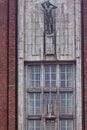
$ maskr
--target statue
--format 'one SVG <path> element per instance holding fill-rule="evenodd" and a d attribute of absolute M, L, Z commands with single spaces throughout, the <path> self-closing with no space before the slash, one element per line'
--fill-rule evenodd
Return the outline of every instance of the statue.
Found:
<path fill-rule="evenodd" d="M 52 10 L 58 8 L 52 4 L 48 1 L 47 1 L 43 3 L 42 4 L 43 9 L 44 7 L 45 13 L 45 22 L 46 26 L 45 24 L 46 28 L 46 32 L 49 34 L 52 34 L 53 32 L 53 21 Z"/>

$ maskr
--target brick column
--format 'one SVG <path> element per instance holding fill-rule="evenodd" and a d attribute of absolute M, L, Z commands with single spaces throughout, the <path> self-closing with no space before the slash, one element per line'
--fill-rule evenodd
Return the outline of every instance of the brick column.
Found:
<path fill-rule="evenodd" d="M 16 74 L 16 43 L 17 45 L 16 40 L 16 0 L 0 0 L 0 130 L 17 130 L 16 125 L 17 127 L 17 121 L 16 116 L 17 118 L 16 112 L 17 108 L 16 93 Z"/>
<path fill-rule="evenodd" d="M 7 0 L 0 0 L 0 130 L 7 130 Z"/>
<path fill-rule="evenodd" d="M 16 111 L 17 109 L 17 95 L 16 91 L 17 93 L 16 88 L 17 88 L 16 84 L 17 86 L 16 80 L 17 82 L 16 71 L 17 60 L 16 55 L 17 55 L 16 52 L 17 54 L 16 49 L 17 43 L 16 34 L 17 36 L 16 27 L 16 17 L 17 5 L 16 0 L 9 0 L 9 44 L 8 57 L 9 55 L 8 62 L 8 74 L 9 78 L 7 79 L 9 79 L 8 88 L 9 92 L 8 90 L 8 104 L 9 102 L 8 107 L 9 105 L 8 110 L 8 115 L 9 113 L 8 122 L 8 130 L 17 130 L 16 126 L 18 125 L 16 125 L 17 119 Z"/>

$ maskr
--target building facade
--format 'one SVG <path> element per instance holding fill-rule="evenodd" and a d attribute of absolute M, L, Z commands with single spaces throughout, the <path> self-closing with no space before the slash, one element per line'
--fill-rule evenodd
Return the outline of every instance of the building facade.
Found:
<path fill-rule="evenodd" d="M 87 53 L 86 48 L 87 48 L 86 41 L 87 33 L 86 29 L 87 25 L 86 22 L 87 16 L 87 4 L 86 0 L 80 1 L 82 0 L 35 0 L 37 1 L 31 0 L 8 0 L 0 1 L 1 13 L 0 26 L 1 30 L 0 32 L 1 48 L 0 55 L 1 60 L 0 65 L 0 77 L 1 81 L 0 88 L 0 111 L 0 129 L 3 130 L 86 130 L 87 118 L 87 99 L 86 95 L 87 73 L 86 74 L 87 68 L 87 62 L 86 57 Z"/>

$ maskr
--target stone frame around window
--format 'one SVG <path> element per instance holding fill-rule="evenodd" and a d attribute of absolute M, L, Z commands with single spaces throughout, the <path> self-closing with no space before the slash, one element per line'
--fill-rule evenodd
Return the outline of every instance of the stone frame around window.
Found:
<path fill-rule="evenodd" d="M 57 127 L 57 129 L 59 128 L 59 124 L 60 120 L 69 119 L 67 120 L 71 119 L 70 120 L 72 119 L 74 123 L 75 124 L 75 80 L 72 81 L 74 81 L 73 84 L 73 88 L 62 88 L 58 86 L 60 85 L 59 82 L 60 79 L 59 76 L 60 78 L 59 73 L 60 75 L 59 70 L 60 67 L 58 66 L 65 65 L 72 65 L 73 69 L 73 78 L 75 78 L 75 65 L 74 63 L 70 63 L 66 62 L 67 63 L 54 63 L 50 64 L 52 63 L 48 64 L 50 63 L 43 64 L 45 63 L 33 64 L 32 63 L 29 65 L 30 64 L 26 64 L 26 72 L 25 76 L 26 75 L 25 77 L 29 76 L 28 75 L 29 70 L 28 72 L 28 70 L 29 66 L 40 66 L 41 64 L 41 76 L 40 74 L 41 80 L 41 86 L 43 87 L 38 88 L 34 88 L 30 89 L 32 88 L 29 89 L 27 83 L 28 85 L 28 78 L 24 79 L 26 80 L 26 92 L 27 94 L 25 95 L 29 94 L 30 93 L 41 93 L 41 110 L 42 116 L 41 114 L 39 115 L 28 115 L 28 117 L 26 113 L 26 119 L 29 120 L 41 120 L 41 124 L 42 124 L 41 128 L 43 129 L 45 127 L 46 123 L 45 124 L 46 120 L 47 117 L 45 117 L 44 112 L 44 94 L 47 93 L 51 92 L 52 93 L 56 93 L 57 103 L 56 101 L 57 105 L 56 103 L 56 109 L 59 110 L 60 110 L 60 94 L 63 93 L 72 93 L 74 98 L 73 101 L 74 105 L 73 110 L 73 114 L 68 114 L 62 115 L 61 116 L 60 111 L 58 111 L 57 116 L 57 118 L 55 118 L 55 130 Z M 44 85 L 44 80 L 41 79 L 44 79 L 44 66 L 46 66 L 47 65 L 55 65 L 57 67 L 56 72 L 57 87 L 55 88 L 45 88 Z M 26 96 L 26 100 L 27 100 L 27 96 Z M 27 108 L 27 103 L 26 106 Z M 27 114 L 27 109 L 26 112 Z M 74 126 L 75 129 L 75 125 Z M 27 128 L 27 125 L 26 126 Z"/>

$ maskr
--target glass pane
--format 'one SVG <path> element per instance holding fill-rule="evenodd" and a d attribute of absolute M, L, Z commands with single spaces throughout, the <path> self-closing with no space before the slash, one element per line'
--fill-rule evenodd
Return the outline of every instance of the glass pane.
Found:
<path fill-rule="evenodd" d="M 60 113 L 63 114 L 72 114 L 72 93 L 62 93 L 60 97 Z"/>
<path fill-rule="evenodd" d="M 35 121 L 32 120 L 28 121 L 28 130 L 34 130 L 34 122 Z"/>
<path fill-rule="evenodd" d="M 40 87 L 40 81 L 35 81 L 35 88 Z"/>
<path fill-rule="evenodd" d="M 50 86 L 50 81 L 45 81 L 45 87 L 49 88 Z"/>
<path fill-rule="evenodd" d="M 47 130 L 55 130 L 55 121 L 53 120 L 47 120 L 46 122 L 46 126 Z"/>
<path fill-rule="evenodd" d="M 56 87 L 56 81 L 51 81 L 51 87 Z"/>
<path fill-rule="evenodd" d="M 29 66 L 29 71 L 30 73 L 34 73 L 34 66 Z"/>
<path fill-rule="evenodd" d="M 40 130 L 40 120 L 29 120 L 28 123 L 28 130 Z"/>
<path fill-rule="evenodd" d="M 39 80 L 40 82 L 40 74 L 35 74 L 35 80 Z"/>
<path fill-rule="evenodd" d="M 68 119 L 69 120 L 61 120 L 60 123 L 60 130 L 73 130 L 73 121 Z"/>
<path fill-rule="evenodd" d="M 29 94 L 29 101 L 28 105 L 29 109 L 29 115 L 35 115 L 40 114 L 40 93 L 31 93 L 33 94 Z"/>
<path fill-rule="evenodd" d="M 72 87 L 72 79 L 73 81 L 72 77 L 72 73 L 67 73 L 67 87 Z"/>
<path fill-rule="evenodd" d="M 56 93 L 51 93 L 51 100 L 55 101 L 56 97 Z"/>
<path fill-rule="evenodd" d="M 36 87 L 40 87 L 40 66 L 29 66 L 29 87 L 32 88 Z"/>
<path fill-rule="evenodd" d="M 36 116 L 38 114 L 40 114 L 40 93 L 36 93 L 35 96 L 35 112 Z"/>
<path fill-rule="evenodd" d="M 72 72 L 72 67 L 73 66 L 69 65 L 67 67 L 67 72 Z"/>
<path fill-rule="evenodd" d="M 40 73 L 40 66 L 35 66 L 35 73 Z"/>
<path fill-rule="evenodd" d="M 30 81 L 29 87 L 32 88 L 34 87 L 34 81 Z"/>
<path fill-rule="evenodd" d="M 72 66 L 70 65 L 63 65 L 61 66 L 60 67 L 60 87 L 72 87 L 72 81 L 73 83 L 72 75 L 73 77 L 72 72 Z"/>
<path fill-rule="evenodd" d="M 63 66 L 64 65 L 60 66 L 60 72 L 65 72 L 65 65 Z"/>
<path fill-rule="evenodd" d="M 73 130 L 73 121 L 71 120 L 67 120 L 67 129 L 69 130 Z"/>
<path fill-rule="evenodd" d="M 61 77 L 61 80 L 65 80 L 65 73 L 61 73 L 60 77 L 61 75 L 60 79 Z"/>
<path fill-rule="evenodd" d="M 61 81 L 61 85 L 59 86 L 63 87 L 66 87 L 66 82 L 65 81 Z"/>
<path fill-rule="evenodd" d="M 45 80 L 50 80 L 50 75 L 46 73 L 45 76 Z"/>
<path fill-rule="evenodd" d="M 48 65 L 46 66 L 45 67 L 45 73 L 51 72 L 50 71 L 50 66 Z"/>
<path fill-rule="evenodd" d="M 56 74 L 54 73 L 55 74 L 51 74 L 51 80 L 56 80 Z"/>
<path fill-rule="evenodd" d="M 40 120 L 36 120 L 38 121 L 35 121 L 35 130 L 40 130 Z"/>
<path fill-rule="evenodd" d="M 51 68 L 51 72 L 57 73 L 56 72 L 56 65 L 52 65 Z"/>
<path fill-rule="evenodd" d="M 28 102 L 29 108 L 29 114 L 32 115 L 34 114 L 34 94 L 30 94 L 29 97 L 29 104 Z"/>

